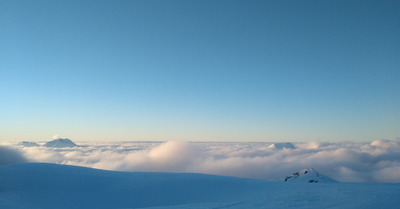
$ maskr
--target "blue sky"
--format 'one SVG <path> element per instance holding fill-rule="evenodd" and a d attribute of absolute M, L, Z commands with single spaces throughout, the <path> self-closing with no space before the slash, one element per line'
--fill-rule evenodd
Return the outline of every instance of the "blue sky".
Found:
<path fill-rule="evenodd" d="M 77 140 L 182 140 L 199 141 L 203 140 L 222 141 L 369 141 L 382 138 L 395 139 L 400 136 L 400 1 L 236 1 L 232 0 L 210 1 L 74 1 L 25 1 L 3 0 L 0 5 L 0 140 L 48 140 L 55 134 Z"/>

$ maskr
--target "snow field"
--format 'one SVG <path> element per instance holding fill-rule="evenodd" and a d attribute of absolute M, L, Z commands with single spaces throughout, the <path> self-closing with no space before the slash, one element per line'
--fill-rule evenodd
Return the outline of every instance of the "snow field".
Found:
<path fill-rule="evenodd" d="M 99 170 L 89 168 L 63 165 L 38 163 L 24 163 L 0 166 L 0 208 L 20 209 L 27 208 L 49 209 L 54 208 L 74 208 L 79 209 L 96 208 L 100 209 L 111 208 L 119 209 L 126 208 L 181 209 L 218 208 L 308 208 L 391 208 L 395 205 L 399 205 L 400 184 L 378 183 L 320 183 L 316 184 L 280 182 L 201 174 L 185 173 L 135 172 L 122 172 Z"/>

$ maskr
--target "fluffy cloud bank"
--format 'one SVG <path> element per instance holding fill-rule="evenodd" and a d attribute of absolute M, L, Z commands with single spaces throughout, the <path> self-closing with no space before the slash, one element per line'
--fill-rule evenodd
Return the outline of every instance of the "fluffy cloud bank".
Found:
<path fill-rule="evenodd" d="M 294 144 L 294 148 L 284 144 L 273 146 L 269 143 L 203 143 L 172 141 L 162 143 L 150 142 L 133 142 L 117 143 L 87 144 L 77 143 L 81 146 L 70 148 L 53 148 L 41 146 L 25 147 L 20 145 L 18 149 L 29 161 L 57 163 L 82 166 L 111 170 L 132 171 L 188 172 L 204 173 L 262 179 L 281 180 L 287 175 L 304 168 L 313 168 L 326 175 L 340 181 L 367 182 L 400 182 L 400 141 L 382 140 L 376 140 L 369 143 L 327 143 L 311 142 Z"/>

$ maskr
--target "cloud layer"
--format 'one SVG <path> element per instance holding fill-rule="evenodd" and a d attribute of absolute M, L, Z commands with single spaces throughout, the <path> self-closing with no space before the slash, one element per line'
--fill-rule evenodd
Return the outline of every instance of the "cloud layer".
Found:
<path fill-rule="evenodd" d="M 80 147 L 68 148 L 52 148 L 40 146 L 24 147 L 19 144 L 18 148 L 23 155 L 31 161 L 67 164 L 112 170 L 131 171 L 190 172 L 203 173 L 261 179 L 280 180 L 294 172 L 306 168 L 314 168 L 320 172 L 339 181 L 354 182 L 400 182 L 400 141 L 382 140 L 376 140 L 369 143 L 327 143 L 311 142 L 294 144 L 295 149 L 285 148 L 277 149 L 278 146 L 271 146 L 271 143 L 200 143 L 177 141 L 171 141 L 162 143 L 152 142 L 136 142 L 89 144 L 78 143 Z"/>

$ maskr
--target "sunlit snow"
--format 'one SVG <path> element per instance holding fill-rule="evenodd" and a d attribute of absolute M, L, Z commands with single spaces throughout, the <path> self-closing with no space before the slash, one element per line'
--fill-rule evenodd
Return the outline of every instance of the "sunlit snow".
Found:
<path fill-rule="evenodd" d="M 304 183 L 296 184 L 279 181 L 270 181 L 200 174 L 180 173 L 121 172 L 98 170 L 88 168 L 51 164 L 26 163 L 0 166 L 0 208 L 18 209 L 31 208 L 51 209 L 56 208 L 60 209 L 115 208 L 162 208 L 195 209 L 229 208 L 233 209 L 246 208 L 350 208 L 391 208 L 395 205 L 399 205 L 400 184 L 366 183 L 320 183 L 316 184 Z"/>

